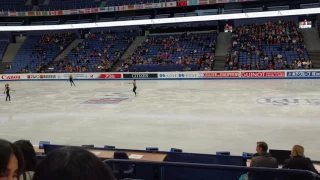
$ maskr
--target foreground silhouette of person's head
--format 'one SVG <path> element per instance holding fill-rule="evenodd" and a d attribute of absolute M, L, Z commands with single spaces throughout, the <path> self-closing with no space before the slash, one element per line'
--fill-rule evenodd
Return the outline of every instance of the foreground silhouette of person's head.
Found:
<path fill-rule="evenodd" d="M 59 149 L 50 152 L 38 166 L 34 175 L 33 180 L 115 180 L 112 172 L 107 165 L 100 160 L 100 159 L 90 152 L 81 148 L 73 147 L 67 147 Z"/>
<path fill-rule="evenodd" d="M 29 140 L 19 140 L 13 143 L 13 144 L 17 146 L 21 151 L 23 155 L 24 159 L 25 170 L 24 174 L 21 175 L 19 179 L 22 180 L 31 180 L 33 176 L 34 172 L 36 168 L 37 162 L 36 157 L 36 153 L 33 146 Z"/>
<path fill-rule="evenodd" d="M 24 162 L 23 155 L 19 148 L 15 145 L 8 141 L 0 139 L 0 179 L 12 180 L 16 180 L 24 171 Z"/>

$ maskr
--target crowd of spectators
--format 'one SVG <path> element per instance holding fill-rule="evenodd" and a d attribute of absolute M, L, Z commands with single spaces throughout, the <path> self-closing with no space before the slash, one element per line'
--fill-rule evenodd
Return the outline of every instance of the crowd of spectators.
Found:
<path fill-rule="evenodd" d="M 287 69 L 308 69 L 312 68 L 311 60 L 310 62 L 306 51 L 302 34 L 299 30 L 297 22 L 291 21 L 279 21 L 277 22 L 267 22 L 260 24 L 243 25 L 235 28 L 232 34 L 232 40 L 226 60 L 226 69 L 231 70 L 264 70 Z"/>
<path fill-rule="evenodd" d="M 37 57 L 31 61 L 31 64 L 36 64 L 37 68 L 35 73 L 41 73 L 50 72 L 50 70 L 48 70 L 48 66 L 54 58 L 55 57 L 50 57 L 50 59 L 48 59 L 48 53 L 52 53 L 50 55 L 54 54 L 56 56 L 60 54 L 73 40 L 77 38 L 77 36 L 75 33 L 67 32 L 68 33 L 47 34 L 45 34 L 41 35 L 38 43 L 36 43 L 32 51 L 32 56 L 33 56 Z M 31 69 L 27 66 L 18 73 L 31 73 Z"/>
<path fill-rule="evenodd" d="M 157 64 L 158 66 L 177 65 L 182 65 L 180 66 L 198 64 L 199 70 L 202 68 L 202 70 L 212 70 L 214 62 L 214 55 L 216 48 L 216 40 L 214 37 L 207 34 L 193 34 L 189 32 L 185 32 L 185 33 L 178 35 L 152 36 L 148 36 L 145 41 L 134 51 L 129 55 L 123 64 L 119 71 L 129 71 L 131 65 L 136 64 L 144 65 Z M 140 70 L 135 69 L 136 72 Z"/>
<path fill-rule="evenodd" d="M 122 33 L 117 32 L 109 30 L 110 31 L 104 31 L 92 33 L 90 32 L 86 35 L 86 39 L 71 51 L 69 55 L 60 60 L 56 65 L 56 69 L 58 69 L 58 72 L 95 72 L 109 72 L 114 64 L 120 59 L 124 52 L 133 41 L 135 37 L 128 34 L 134 34 L 134 31 L 126 31 Z"/>

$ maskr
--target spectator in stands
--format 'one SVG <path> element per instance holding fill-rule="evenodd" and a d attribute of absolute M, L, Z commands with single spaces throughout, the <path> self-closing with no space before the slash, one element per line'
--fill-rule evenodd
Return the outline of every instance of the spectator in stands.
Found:
<path fill-rule="evenodd" d="M 25 166 L 25 170 L 24 174 L 20 176 L 19 180 L 32 180 L 33 175 L 36 168 L 36 154 L 33 145 L 29 142 L 31 141 L 24 140 L 20 140 L 13 143 L 20 149 L 23 154 Z"/>
<path fill-rule="evenodd" d="M 291 152 L 291 158 L 286 160 L 284 165 L 283 166 L 284 169 L 294 169 L 305 170 L 313 172 L 317 174 L 318 174 L 318 172 L 315 168 L 313 164 L 310 159 L 305 157 L 304 153 L 304 149 L 302 146 L 298 145 L 294 145 Z M 291 177 L 290 176 L 290 180 L 297 180 L 304 179 L 304 178 L 300 176 L 295 175 Z"/>
<path fill-rule="evenodd" d="M 11 180 L 15 180 L 23 174 L 24 170 L 24 162 L 23 155 L 19 148 L 15 145 L 5 140 L 0 139 L 0 179 Z"/>
<path fill-rule="evenodd" d="M 271 156 L 272 155 L 267 152 L 268 151 L 268 147 L 267 143 L 260 141 L 262 142 L 257 142 L 256 151 L 257 152 L 253 157 L 251 160 L 250 167 L 257 167 L 274 168 L 278 168 L 278 164 L 276 159 Z M 265 174 L 257 173 L 248 173 L 248 178 L 251 179 L 258 179 L 264 176 L 265 176 Z M 270 180 L 274 178 L 273 177 L 269 177 Z"/>
<path fill-rule="evenodd" d="M 6 69 L 12 69 L 11 63 L 10 65 L 9 63 L 6 67 Z"/>
<path fill-rule="evenodd" d="M 112 172 L 105 163 L 104 163 L 97 157 L 92 153 L 86 150 L 80 148 L 74 147 L 66 147 L 59 149 L 55 150 L 48 154 L 45 158 L 38 166 L 34 175 L 33 180 L 95 180 L 115 180 Z"/>
<path fill-rule="evenodd" d="M 248 25 L 243 25 L 235 28 L 233 32 L 232 39 L 230 45 L 230 53 L 239 51 L 242 63 L 245 63 L 244 67 L 250 67 L 247 69 L 252 69 L 250 64 L 253 62 L 260 61 L 261 67 L 260 69 L 264 69 L 262 65 L 263 61 L 267 61 L 263 58 L 260 57 L 264 54 L 270 55 L 275 53 L 271 51 L 296 51 L 299 58 L 302 62 L 304 55 L 305 48 L 303 44 L 302 46 L 303 40 L 302 33 L 298 31 L 298 24 L 293 21 L 280 21 L 278 22 L 267 22 L 259 24 L 259 23 Z M 283 68 L 283 61 L 289 57 L 283 53 L 281 54 L 277 53 L 276 56 L 278 55 L 283 56 L 273 60 L 273 65 L 277 67 L 274 68 Z M 226 62 L 226 68 L 231 69 L 235 68 L 240 68 L 238 64 L 231 67 Z M 246 57 L 243 52 L 247 52 L 247 55 L 253 55 L 253 57 L 248 56 Z M 231 61 L 235 60 L 232 57 Z M 277 50 L 273 49 L 277 47 Z M 235 54 L 234 54 L 236 56 L 240 56 Z"/>
<path fill-rule="evenodd" d="M 257 142 L 256 151 L 258 153 L 254 154 L 254 155 L 251 161 L 250 167 L 265 167 L 274 168 L 278 168 L 278 164 L 276 159 L 272 157 L 271 156 L 267 151 L 268 151 L 268 147 L 267 143 L 263 142 Z"/>

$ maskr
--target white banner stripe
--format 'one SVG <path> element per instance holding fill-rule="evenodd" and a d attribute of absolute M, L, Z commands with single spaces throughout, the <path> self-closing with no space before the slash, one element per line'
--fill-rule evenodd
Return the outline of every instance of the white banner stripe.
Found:
<path fill-rule="evenodd" d="M 27 31 L 48 30 L 52 30 L 75 29 L 87 28 L 108 27 L 119 27 L 123 26 L 146 25 L 158 24 L 177 23 L 192 22 L 205 21 L 209 21 L 239 19 L 259 18 L 264 17 L 275 17 L 297 15 L 316 14 L 320 14 L 320 8 L 312 8 L 308 9 L 288 10 L 281 11 L 277 11 L 257 12 L 249 13 L 227 14 L 201 16 L 187 17 L 171 18 L 153 19 L 143 20 L 121 21 L 105 22 L 91 23 L 67 25 L 57 25 L 35 26 L 0 26 L 0 31 Z"/>

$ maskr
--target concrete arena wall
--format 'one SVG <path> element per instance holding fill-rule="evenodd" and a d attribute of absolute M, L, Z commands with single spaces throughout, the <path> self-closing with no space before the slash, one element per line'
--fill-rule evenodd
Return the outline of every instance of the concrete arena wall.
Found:
<path fill-rule="evenodd" d="M 28 81 L 51 80 L 65 80 L 69 78 L 70 74 L 77 80 L 130 80 L 134 79 L 143 80 L 205 80 L 212 79 L 210 80 L 239 79 L 316 79 L 320 78 L 320 70 L 290 70 L 286 71 L 282 70 L 274 71 L 199 71 L 177 72 L 135 72 L 121 73 L 119 72 L 107 73 L 61 73 L 19 74 L 4 74 L 0 75 L 0 81 Z"/>

